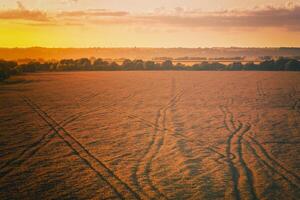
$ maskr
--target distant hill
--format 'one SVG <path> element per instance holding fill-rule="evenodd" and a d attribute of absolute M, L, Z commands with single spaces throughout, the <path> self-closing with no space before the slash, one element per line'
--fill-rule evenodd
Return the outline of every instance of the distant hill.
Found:
<path fill-rule="evenodd" d="M 71 58 L 75 59 L 84 57 L 91 58 L 93 57 L 98 58 L 111 58 L 115 59 L 118 58 L 141 59 L 151 59 L 159 57 L 169 57 L 173 58 L 182 57 L 228 57 L 243 56 L 251 58 L 265 56 L 300 56 L 300 48 L 238 48 L 234 47 L 230 48 L 48 48 L 34 47 L 32 48 L 0 48 L 0 59 L 12 60 L 23 59 L 42 59 L 46 60 L 57 59 Z"/>

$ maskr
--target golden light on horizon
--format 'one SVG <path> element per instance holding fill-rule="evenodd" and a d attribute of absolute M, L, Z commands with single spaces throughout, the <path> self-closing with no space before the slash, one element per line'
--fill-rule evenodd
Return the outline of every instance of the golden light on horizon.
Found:
<path fill-rule="evenodd" d="M 49 47 L 166 47 L 214 47 L 219 46 L 228 47 L 232 46 L 249 47 L 263 47 L 300 46 L 300 7 L 297 1 L 286 3 L 282 1 L 271 1 L 246 3 L 241 1 L 234 1 L 228 0 L 218 4 L 215 0 L 210 3 L 204 2 L 200 3 L 192 0 L 187 2 L 175 1 L 173 3 L 156 0 L 151 3 L 143 3 L 132 0 L 127 0 L 117 5 L 115 0 L 111 2 L 91 1 L 52 1 L 47 4 L 48 0 L 35 1 L 29 0 L 20 2 L 4 0 L 0 9 L 0 47 L 30 47 L 34 46 Z M 128 3 L 135 2 L 135 6 L 129 7 Z"/>

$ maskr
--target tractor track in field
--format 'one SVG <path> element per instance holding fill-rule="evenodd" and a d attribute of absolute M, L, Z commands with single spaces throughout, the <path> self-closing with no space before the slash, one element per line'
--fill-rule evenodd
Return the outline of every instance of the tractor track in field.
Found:
<path fill-rule="evenodd" d="M 230 133 L 227 139 L 226 144 L 226 153 L 227 161 L 232 180 L 232 190 L 233 190 L 231 194 L 233 198 L 238 200 L 245 199 L 245 197 L 249 197 L 249 199 L 257 200 L 258 198 L 255 190 L 253 172 L 249 167 L 244 157 L 244 151 L 242 141 L 244 139 L 244 135 L 251 130 L 251 124 L 244 124 L 237 120 L 238 126 L 235 121 L 233 114 L 226 105 L 224 106 L 220 106 L 220 109 L 224 115 L 224 125 L 229 133 Z M 247 180 L 243 181 L 239 178 L 243 175 Z M 233 154 L 236 159 L 232 159 L 231 156 Z M 242 188 L 246 188 L 247 190 L 242 192 Z"/>
<path fill-rule="evenodd" d="M 6 162 L 0 169 L 0 175 L 1 179 L 7 176 L 13 171 L 17 169 L 24 163 L 31 158 L 42 148 L 46 145 L 54 138 L 54 134 L 52 129 L 51 129 L 39 139 L 30 145 L 21 152 L 17 157 Z M 69 118 L 71 119 L 66 119 L 66 120 L 59 123 L 61 127 L 65 126 L 75 120 L 74 118 Z"/>
<path fill-rule="evenodd" d="M 288 177 L 287 177 L 283 174 L 280 172 L 275 168 L 267 161 L 262 158 L 259 154 L 257 150 L 249 141 L 245 140 L 244 141 L 244 142 L 249 150 L 250 150 L 258 162 L 263 166 L 264 166 L 273 173 L 277 174 L 278 175 L 289 184 L 293 187 L 295 188 L 299 188 L 299 187 L 290 181 Z M 274 176 L 272 175 L 268 175 L 272 178 Z"/>
<path fill-rule="evenodd" d="M 285 90 L 281 82 L 264 82 L 260 76 L 248 83 L 241 82 L 240 87 L 241 91 L 233 91 L 235 86 L 234 81 L 229 80 L 223 90 L 219 88 L 214 89 L 208 88 L 203 92 L 196 95 L 184 85 L 180 89 L 175 87 L 176 83 L 173 78 L 170 93 L 170 76 L 164 79 L 166 87 L 158 92 L 167 92 L 163 95 L 153 95 L 143 88 L 147 94 L 139 93 L 137 98 L 133 98 L 134 102 L 125 102 L 120 104 L 120 99 L 130 98 L 129 92 L 130 88 L 118 91 L 101 93 L 97 90 L 84 91 L 71 101 L 67 99 L 57 101 L 54 96 L 46 102 L 42 102 L 50 95 L 44 97 L 32 96 L 21 96 L 26 105 L 26 115 L 28 111 L 40 123 L 21 123 L 26 117 L 16 118 L 16 122 L 6 122 L 2 124 L 9 126 L 3 132 L 4 141 L 2 145 L 5 152 L 1 158 L 4 162 L 0 163 L 0 184 L 4 183 L 3 190 L 10 189 L 14 183 L 10 180 L 23 181 L 17 175 L 25 170 L 20 166 L 25 166 L 26 173 L 30 173 L 31 167 L 31 161 L 37 161 L 45 155 L 44 151 L 39 153 L 43 147 L 48 150 L 55 143 L 64 145 L 71 153 L 71 157 L 77 157 L 89 174 L 96 177 L 93 187 L 108 186 L 107 190 L 117 199 L 166 199 L 176 197 L 213 197 L 225 195 L 225 199 L 249 199 L 257 200 L 271 197 L 275 199 L 277 194 L 281 193 L 279 198 L 285 197 L 290 198 L 298 196 L 300 187 L 300 177 L 297 171 L 297 157 L 294 158 L 299 143 L 298 136 L 298 122 L 300 110 L 299 92 L 294 84 L 290 86 L 289 90 Z M 105 141 L 98 140 L 101 133 L 97 133 L 96 127 L 113 136 L 120 137 L 116 143 L 105 134 L 105 139 L 113 143 L 116 149 L 109 146 L 97 147 Z M 40 134 L 27 135 L 15 134 L 6 139 L 5 135 L 11 130 L 39 131 Z M 108 159 L 102 160 L 94 148 L 98 148 L 113 154 L 108 154 Z M 212 191 L 207 185 L 220 187 L 219 194 L 210 195 Z M 130 146 L 122 153 L 123 143 L 126 139 L 130 140 Z M 123 167 L 124 155 L 128 155 L 125 168 L 120 170 L 114 170 Z M 120 118 L 123 122 L 111 128 L 108 123 L 117 123 Z M 198 106 L 203 106 L 203 112 L 193 111 Z M 194 94 L 185 106 L 185 101 L 190 99 L 186 96 L 190 92 Z M 196 116 L 203 113 L 205 115 L 195 120 Z M 216 94 L 219 90 L 224 91 L 223 95 Z M 12 112 L 18 113 L 18 108 L 13 108 Z M 30 139 L 21 144 L 23 138 Z M 222 103 L 228 96 L 232 98 Z M 121 135 L 118 134 L 120 130 L 125 132 Z M 121 174 L 125 170 L 130 173 Z M 134 153 L 126 152 L 131 149 Z M 22 101 L 20 108 L 24 108 Z M 213 118 L 206 118 L 212 114 Z M 74 105 L 75 100 L 79 106 Z M 153 115 L 147 114 L 154 111 Z M 90 132 L 84 135 L 78 134 Z M 55 95 L 60 93 L 55 91 Z M 198 134 L 195 130 L 200 130 Z"/>
<path fill-rule="evenodd" d="M 294 86 L 293 85 L 292 90 L 289 94 L 290 99 L 295 102 L 293 103 L 292 108 L 292 109 L 299 113 L 300 113 L 300 108 L 299 110 L 300 106 L 300 98 L 298 97 L 297 96 L 298 92 L 296 87 Z"/>
<path fill-rule="evenodd" d="M 51 127 L 50 130 L 39 139 L 38 140 L 34 142 L 26 148 L 15 158 L 8 160 L 5 164 L 0 167 L 0 179 L 4 178 L 19 167 L 26 161 L 33 157 L 37 152 L 50 142 L 53 138 L 55 134 L 55 133 Z M 86 115 L 88 115 L 97 112 L 102 109 L 105 109 L 111 107 L 115 105 L 114 103 L 110 103 L 112 104 L 104 105 L 100 106 L 87 111 L 79 112 L 78 112 L 69 116 L 58 123 L 59 127 L 58 129 L 64 128 L 69 124 Z M 131 97 L 133 95 L 128 95 L 120 100 L 119 102 L 127 99 Z"/>
<path fill-rule="evenodd" d="M 291 171 L 285 167 L 273 158 L 269 154 L 267 151 L 257 140 L 250 136 L 247 136 L 247 138 L 246 142 L 253 148 L 254 148 L 257 155 L 261 162 L 267 167 L 274 172 L 280 176 L 285 180 L 291 185 L 299 189 L 300 187 L 300 180 L 299 176 L 295 173 Z"/>
<path fill-rule="evenodd" d="M 165 134 L 172 131 L 165 127 L 166 125 L 167 112 L 169 108 L 173 106 L 180 101 L 181 96 L 183 95 L 183 90 L 175 94 L 175 82 L 176 81 L 172 80 L 172 88 L 171 95 L 173 96 L 166 105 L 160 108 L 157 112 L 155 122 L 153 127 L 154 129 L 151 139 L 141 158 L 137 162 L 137 163 L 133 169 L 133 172 L 131 177 L 133 182 L 137 188 L 145 194 L 147 198 L 154 199 L 160 198 L 169 199 L 156 187 L 151 178 L 151 171 L 153 160 L 157 157 L 164 142 Z M 145 189 L 150 188 L 147 190 Z"/>
<path fill-rule="evenodd" d="M 154 126 L 154 133 L 151 137 L 149 144 L 140 158 L 141 159 L 138 159 L 137 163 L 134 167 L 132 171 L 132 173 L 131 177 L 132 181 L 136 188 L 146 196 L 146 198 L 150 198 L 150 196 L 144 189 L 139 180 L 139 178 L 138 171 L 141 169 L 139 169 L 141 166 L 141 161 L 142 163 L 145 156 L 146 156 L 152 147 L 152 146 L 154 143 L 155 138 L 158 131 L 158 127 L 156 126 Z M 155 124 L 157 124 L 160 117 L 162 108 L 160 108 L 157 113 L 156 120 Z"/>
<path fill-rule="evenodd" d="M 73 150 L 74 154 L 81 158 L 87 166 L 97 174 L 99 178 L 108 184 L 117 196 L 121 199 L 140 199 L 139 195 L 134 191 L 123 181 L 116 175 L 102 162 L 93 155 L 73 136 L 62 127 L 48 114 L 44 111 L 36 104 L 27 97 L 23 97 L 25 103 L 45 121 L 48 125 L 55 133 L 58 137 L 62 139 L 69 148 Z"/>
<path fill-rule="evenodd" d="M 277 174 L 285 180 L 291 185 L 296 188 L 299 188 L 299 176 L 286 168 L 277 161 L 271 157 L 263 146 L 255 139 L 248 135 L 250 134 L 245 135 L 246 132 L 250 132 L 251 126 L 249 123 L 248 126 L 247 131 L 243 131 L 238 138 L 237 142 L 238 146 L 238 150 L 237 152 L 240 162 L 242 165 L 245 174 L 248 180 L 248 186 L 249 190 L 252 195 L 252 199 L 258 199 L 257 195 L 255 195 L 253 176 L 251 170 L 247 165 L 245 160 L 243 158 L 243 143 L 249 148 L 257 160 L 273 172 Z M 229 114 L 229 117 L 224 117 L 225 126 L 228 131 L 233 131 L 237 129 L 236 125 L 237 126 L 232 113 L 226 106 L 220 108 L 224 114 Z M 239 176 L 234 175 L 232 177 L 234 181 L 234 187 L 235 199 L 244 199 L 238 194 L 240 194 L 239 190 L 238 183 Z M 235 163 L 231 159 L 227 159 L 230 166 Z M 238 121 L 239 125 L 238 130 L 240 125 L 243 126 L 245 125 Z"/>
<path fill-rule="evenodd" d="M 262 97 L 266 96 L 266 94 L 263 87 L 262 81 L 257 81 L 256 86 L 257 84 L 257 89 L 258 95 Z"/>
<path fill-rule="evenodd" d="M 167 111 L 171 106 L 175 104 L 179 101 L 182 94 L 183 93 L 176 95 L 174 99 L 172 101 L 170 105 L 169 105 L 164 109 L 163 110 L 162 125 L 164 129 L 163 130 L 160 135 L 162 135 L 161 138 L 160 138 L 155 141 L 158 141 L 153 143 L 156 144 L 156 148 L 154 149 L 155 151 L 153 152 L 144 169 L 144 173 L 145 173 L 147 177 L 147 181 L 149 185 L 151 185 L 152 189 L 156 187 L 151 178 L 151 171 L 153 162 L 159 153 L 163 145 L 165 140 L 165 136 L 167 133 L 166 128 L 165 130 Z M 169 199 L 167 197 L 162 194 L 158 189 L 155 190 L 160 193 L 165 199 Z M 159 119 L 158 122 L 160 121 Z"/>

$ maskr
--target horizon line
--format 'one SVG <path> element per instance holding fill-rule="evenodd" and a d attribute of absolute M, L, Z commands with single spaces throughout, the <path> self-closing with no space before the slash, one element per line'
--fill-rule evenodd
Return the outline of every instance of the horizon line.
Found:
<path fill-rule="evenodd" d="M 300 46 L 267 46 L 263 47 L 253 46 L 246 46 L 248 47 L 242 46 L 226 46 L 202 47 L 148 47 L 138 46 L 124 47 L 126 46 L 120 47 L 106 47 L 108 46 L 102 47 L 101 46 L 95 47 L 48 47 L 38 46 L 18 47 L 1 47 L 0 45 L 0 49 L 32 49 L 36 48 L 51 49 L 210 49 L 225 48 L 230 49 L 228 48 L 233 48 L 256 49 L 273 49 L 288 48 L 299 49 L 300 47 Z"/>

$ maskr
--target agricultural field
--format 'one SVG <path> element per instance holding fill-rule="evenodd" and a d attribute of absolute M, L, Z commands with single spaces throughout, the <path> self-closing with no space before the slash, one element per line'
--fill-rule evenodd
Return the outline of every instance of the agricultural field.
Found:
<path fill-rule="evenodd" d="M 142 72 L 123 72 L 87 72 L 37 73 L 17 76 L 5 83 L 0 83 L 0 199 L 79 199 L 255 199 L 300 199 L 300 72 L 196 72 L 178 71 Z"/>

